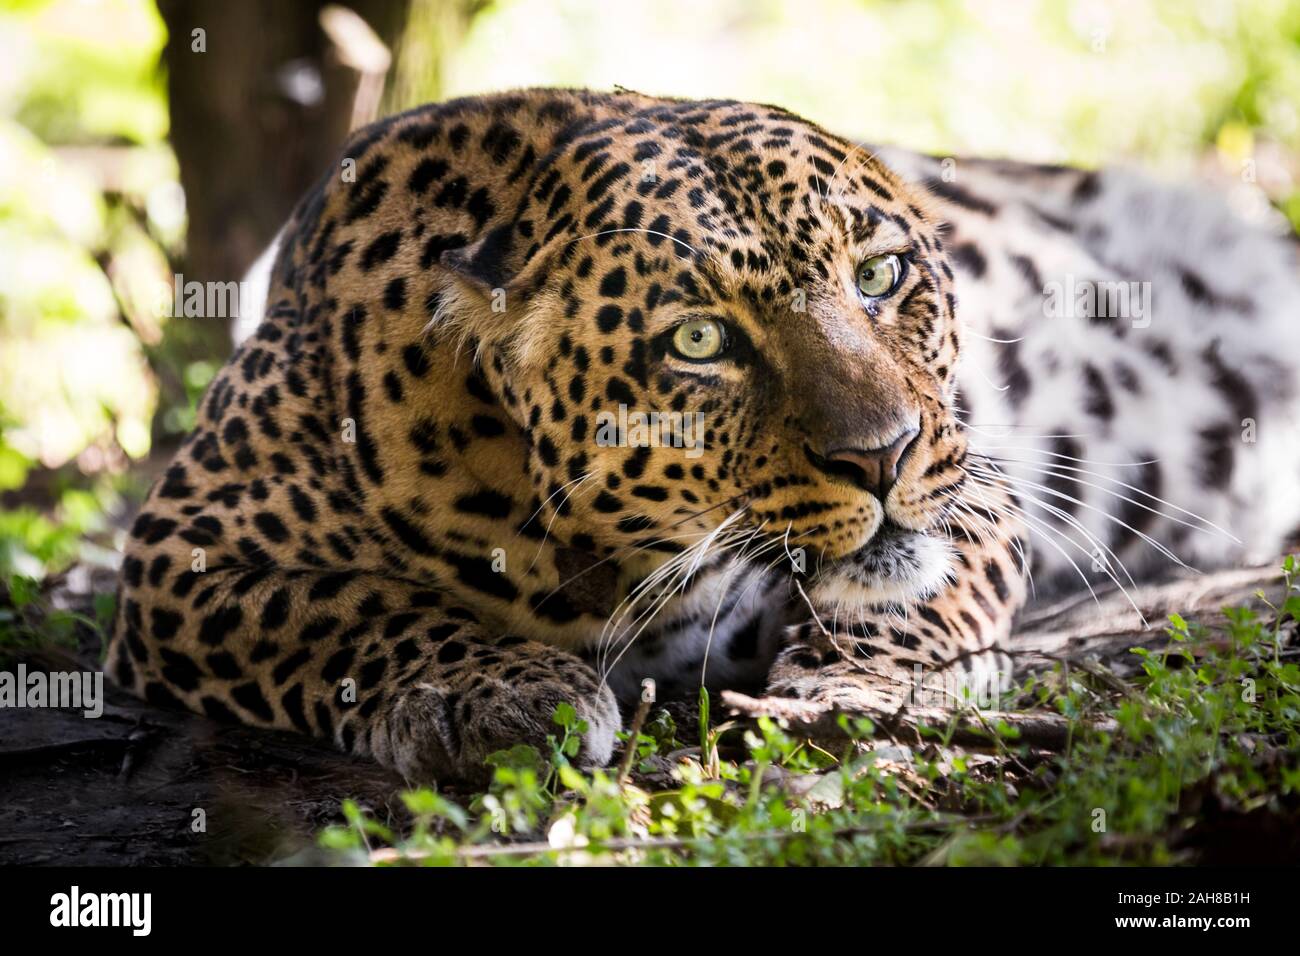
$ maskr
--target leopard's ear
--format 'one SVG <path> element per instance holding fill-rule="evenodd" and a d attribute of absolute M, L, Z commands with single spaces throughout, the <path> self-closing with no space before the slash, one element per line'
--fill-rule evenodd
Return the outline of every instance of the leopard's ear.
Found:
<path fill-rule="evenodd" d="M 540 249 L 515 242 L 517 231 L 511 223 L 495 227 L 471 244 L 443 251 L 437 263 L 454 280 L 441 297 L 441 308 L 430 323 L 430 329 L 439 328 L 482 346 L 492 343 L 503 347 L 503 358 L 512 363 L 524 360 L 535 354 L 547 323 L 544 318 L 552 308 L 558 308 L 554 293 L 544 288 L 558 241 Z"/>
<path fill-rule="evenodd" d="M 490 296 L 494 290 L 505 288 L 512 277 L 513 230 L 509 224 L 504 224 L 489 231 L 478 240 L 468 245 L 444 251 L 439 258 L 439 264 L 475 290 L 486 296 Z"/>
<path fill-rule="evenodd" d="M 504 290 L 508 292 L 521 292 L 535 289 L 545 270 L 545 263 L 549 258 L 549 249 L 531 250 L 523 248 L 515 241 L 516 231 L 513 223 L 506 223 L 493 228 L 472 244 L 443 251 L 438 263 L 475 291 L 487 297 Z"/>

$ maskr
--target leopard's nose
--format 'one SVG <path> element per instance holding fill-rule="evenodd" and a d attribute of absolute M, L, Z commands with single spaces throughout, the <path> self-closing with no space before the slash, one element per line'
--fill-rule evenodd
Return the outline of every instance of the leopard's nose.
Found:
<path fill-rule="evenodd" d="M 841 448 L 830 451 L 822 458 L 822 469 L 828 473 L 846 479 L 872 494 L 883 504 L 889 492 L 897 480 L 900 465 L 920 431 L 916 428 L 909 428 L 888 444 L 880 447 L 868 449 L 856 448 Z"/>

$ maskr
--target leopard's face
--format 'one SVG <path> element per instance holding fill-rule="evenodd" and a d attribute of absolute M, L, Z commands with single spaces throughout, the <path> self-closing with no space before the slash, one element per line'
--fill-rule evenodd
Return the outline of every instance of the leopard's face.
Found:
<path fill-rule="evenodd" d="M 954 370 L 959 344 L 950 270 L 922 199 L 862 151 L 782 112 L 736 118 L 747 107 L 728 103 L 682 131 L 678 116 L 634 124 L 642 136 L 608 131 L 576 139 L 557 160 L 551 189 L 532 192 L 514 223 L 515 274 L 496 294 L 522 313 L 505 333 L 479 342 L 480 359 L 532 449 L 530 468 L 545 512 L 573 518 L 585 529 L 578 544 L 603 556 L 674 552 L 699 543 L 725 522 L 733 550 L 769 542 L 762 563 L 784 560 L 807 573 L 820 598 L 847 604 L 918 598 L 937 590 L 951 571 L 943 521 L 961 494 L 965 443 L 953 409 Z M 565 213 L 585 222 L 584 239 L 546 242 L 558 193 Z M 747 148 L 709 149 L 712 137 L 740 131 Z M 601 175 L 624 166 L 639 172 L 606 185 Z"/>

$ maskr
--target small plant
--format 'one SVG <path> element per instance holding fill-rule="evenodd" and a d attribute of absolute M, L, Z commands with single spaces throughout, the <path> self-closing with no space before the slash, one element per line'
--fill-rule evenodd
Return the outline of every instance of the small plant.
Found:
<path fill-rule="evenodd" d="M 81 626 L 98 636 L 101 645 L 100 658 L 106 653 L 107 632 L 115 607 L 115 597 L 110 594 L 97 594 L 94 599 L 92 616 L 68 609 L 54 607 L 45 595 L 39 581 L 22 575 L 14 574 L 0 580 L 0 660 L 17 652 L 40 648 L 60 648 L 75 650 L 78 644 L 76 629 Z"/>

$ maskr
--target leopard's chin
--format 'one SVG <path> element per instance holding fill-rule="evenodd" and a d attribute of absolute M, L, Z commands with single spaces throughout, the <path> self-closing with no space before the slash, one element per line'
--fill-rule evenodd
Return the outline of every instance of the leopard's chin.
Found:
<path fill-rule="evenodd" d="M 950 544 L 936 535 L 906 529 L 887 521 L 866 545 L 857 551 L 823 567 L 816 579 L 810 598 L 820 606 L 841 606 L 850 608 L 867 605 L 894 604 L 910 604 L 930 599 L 952 581 L 954 576 L 953 550 Z"/>

